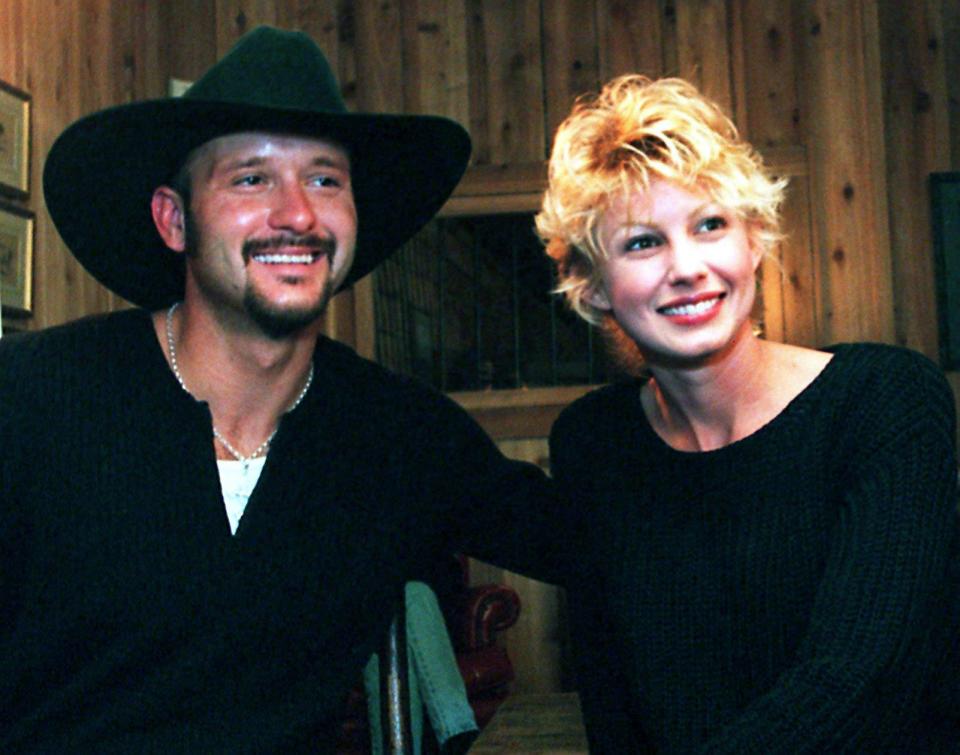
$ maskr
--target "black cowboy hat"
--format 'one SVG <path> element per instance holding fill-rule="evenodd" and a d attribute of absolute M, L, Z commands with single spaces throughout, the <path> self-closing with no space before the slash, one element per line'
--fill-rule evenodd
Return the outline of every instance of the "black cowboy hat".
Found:
<path fill-rule="evenodd" d="M 61 236 L 84 267 L 105 286 L 131 302 L 153 310 L 183 298 L 184 256 L 170 251 L 162 241 L 151 220 L 150 201 L 156 187 L 169 183 L 193 149 L 216 137 L 235 132 L 254 131 L 316 136 L 340 143 L 350 153 L 353 190 L 358 214 L 358 235 L 355 259 L 343 286 L 358 280 L 408 239 L 434 215 L 456 186 L 469 160 L 470 140 L 465 130 L 450 119 L 428 116 L 351 113 L 346 110 L 335 78 L 320 48 L 305 34 L 260 26 L 240 39 L 233 49 L 180 97 L 131 103 L 90 114 L 68 127 L 53 144 L 44 168 L 43 185 L 47 207 Z"/>

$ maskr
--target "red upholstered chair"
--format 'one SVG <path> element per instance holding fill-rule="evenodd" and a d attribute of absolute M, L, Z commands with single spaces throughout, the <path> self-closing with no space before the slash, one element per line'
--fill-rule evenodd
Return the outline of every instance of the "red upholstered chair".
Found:
<path fill-rule="evenodd" d="M 514 678 L 513 666 L 505 649 L 497 643 L 497 634 L 516 624 L 520 610 L 520 600 L 513 588 L 503 584 L 489 584 L 469 586 L 469 561 L 463 556 L 457 558 L 459 578 L 450 591 L 440 596 L 440 604 L 444 612 L 459 668 L 465 683 L 468 700 L 474 712 L 478 725 L 482 729 L 509 693 L 510 684 Z"/>

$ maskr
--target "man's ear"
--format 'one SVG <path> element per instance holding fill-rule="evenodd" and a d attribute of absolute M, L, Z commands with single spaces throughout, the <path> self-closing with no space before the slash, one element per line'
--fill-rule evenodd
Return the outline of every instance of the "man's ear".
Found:
<path fill-rule="evenodd" d="M 175 252 L 182 252 L 186 249 L 185 212 L 181 196 L 168 186 L 161 186 L 154 191 L 151 201 L 151 212 L 153 221 L 158 232 L 166 245 Z"/>

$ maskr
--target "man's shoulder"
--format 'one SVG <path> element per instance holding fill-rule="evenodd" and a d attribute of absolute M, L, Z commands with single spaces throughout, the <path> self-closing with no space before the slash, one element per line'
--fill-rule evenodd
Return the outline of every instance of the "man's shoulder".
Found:
<path fill-rule="evenodd" d="M 117 339 L 124 334 L 134 332 L 148 314 L 140 310 L 123 310 L 116 312 L 90 315 L 76 320 L 35 331 L 10 334 L 0 339 L 0 361 L 9 366 L 20 364 L 27 365 L 50 358 L 58 359 L 61 363 L 70 358 L 84 359 L 94 361 L 102 356 L 105 345 L 117 345 Z"/>
<path fill-rule="evenodd" d="M 390 403 L 396 411 L 402 412 L 408 407 L 416 407 L 444 405 L 453 405 L 452 400 L 438 390 L 412 377 L 395 372 L 371 360 L 359 355 L 347 345 L 322 337 L 317 343 L 316 364 L 318 375 L 322 374 L 326 380 L 335 382 L 344 393 L 355 396 L 365 403 Z"/>

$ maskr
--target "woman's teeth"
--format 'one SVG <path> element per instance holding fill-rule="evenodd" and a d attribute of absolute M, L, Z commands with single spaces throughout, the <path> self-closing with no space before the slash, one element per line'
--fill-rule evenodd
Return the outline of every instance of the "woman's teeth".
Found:
<path fill-rule="evenodd" d="M 699 314 L 707 311 L 713 307 L 718 300 L 718 297 L 700 301 L 695 303 L 665 307 L 660 310 L 664 315 L 678 315 L 683 316 Z"/>

